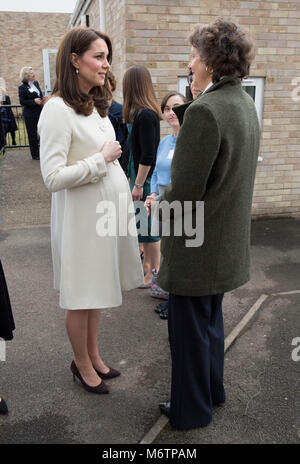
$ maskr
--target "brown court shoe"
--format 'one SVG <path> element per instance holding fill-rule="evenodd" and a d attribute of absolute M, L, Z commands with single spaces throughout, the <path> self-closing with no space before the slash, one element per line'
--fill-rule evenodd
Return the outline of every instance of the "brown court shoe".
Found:
<path fill-rule="evenodd" d="M 83 379 L 74 361 L 75 360 L 73 360 L 70 367 L 71 371 L 73 374 L 73 380 L 75 383 L 75 377 L 77 377 L 80 381 L 85 389 L 86 390 L 93 393 L 102 393 L 104 394 L 109 393 L 109 390 L 103 381 L 98 385 L 94 387 L 91 386 L 86 383 Z"/>

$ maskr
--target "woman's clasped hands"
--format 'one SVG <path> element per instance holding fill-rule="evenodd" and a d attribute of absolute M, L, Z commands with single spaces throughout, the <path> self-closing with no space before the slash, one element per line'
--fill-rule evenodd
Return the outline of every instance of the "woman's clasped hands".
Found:
<path fill-rule="evenodd" d="M 35 98 L 34 100 L 36 104 L 41 105 L 43 105 L 44 101 L 43 103 L 43 99 L 39 98 Z"/>
<path fill-rule="evenodd" d="M 106 141 L 103 145 L 101 151 L 102 154 L 106 163 L 114 162 L 117 159 L 121 157 L 122 151 L 120 143 L 117 141 Z"/>

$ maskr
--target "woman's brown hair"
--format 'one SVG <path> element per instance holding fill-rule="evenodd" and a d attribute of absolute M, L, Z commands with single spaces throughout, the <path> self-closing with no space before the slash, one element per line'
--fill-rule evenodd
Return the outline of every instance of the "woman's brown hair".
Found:
<path fill-rule="evenodd" d="M 110 85 L 110 89 L 112 93 L 113 92 L 115 91 L 117 86 L 116 79 L 114 75 L 111 71 L 108 71 L 107 75 L 108 81 Z"/>
<path fill-rule="evenodd" d="M 202 60 L 212 71 L 212 82 L 218 82 L 222 76 L 230 76 L 242 79 L 249 75 L 250 67 L 252 61 L 254 57 L 254 45 L 251 39 L 247 36 L 245 32 L 232 22 L 219 19 L 205 27 L 197 26 L 189 38 L 191 45 L 197 49 Z"/>
<path fill-rule="evenodd" d="M 112 46 L 109 37 L 105 34 L 95 29 L 84 27 L 75 27 L 66 33 L 60 44 L 56 60 L 56 81 L 53 89 L 52 94 L 62 97 L 66 104 L 72 107 L 78 114 L 90 115 L 95 107 L 103 118 L 108 114 L 109 105 L 109 101 L 112 97 L 107 81 L 107 76 L 106 74 L 105 82 L 103 87 L 97 86 L 92 88 L 88 95 L 82 92 L 79 87 L 78 79 L 75 68 L 71 62 L 71 54 L 75 52 L 78 56 L 82 56 L 89 49 L 92 42 L 100 38 L 106 42 L 109 52 L 107 58 L 110 65 L 112 60 Z"/>
<path fill-rule="evenodd" d="M 126 70 L 123 79 L 123 116 L 126 123 L 132 123 L 134 112 L 141 109 L 146 108 L 153 110 L 158 116 L 161 121 L 162 117 L 160 108 L 156 100 L 153 86 L 150 73 L 146 67 L 139 65 L 135 65 Z"/>
<path fill-rule="evenodd" d="M 169 99 L 174 96 L 178 96 L 183 100 L 183 104 L 186 103 L 187 99 L 186 98 L 183 94 L 180 93 L 175 91 L 172 91 L 170 92 L 164 96 L 161 102 L 161 112 L 164 113 L 164 110 L 166 106 Z"/>

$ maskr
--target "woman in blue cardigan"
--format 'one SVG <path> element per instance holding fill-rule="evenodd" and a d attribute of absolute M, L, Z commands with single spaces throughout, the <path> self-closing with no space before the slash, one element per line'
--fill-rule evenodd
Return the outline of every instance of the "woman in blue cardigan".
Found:
<path fill-rule="evenodd" d="M 162 194 L 166 187 L 170 182 L 170 170 L 176 142 L 177 137 L 180 127 L 180 125 L 177 117 L 173 110 L 174 107 L 181 105 L 186 101 L 185 97 L 179 93 L 174 91 L 168 93 L 163 99 L 161 103 L 161 109 L 164 119 L 172 129 L 172 133 L 161 140 L 158 147 L 156 163 L 151 180 L 151 193 L 150 197 L 157 199 Z M 153 283 L 151 289 L 151 295 L 155 297 L 167 298 L 168 293 L 161 289 L 156 283 L 157 273 L 155 272 L 153 276 Z M 157 306 L 156 306 L 155 310 L 163 320 L 168 318 L 168 301 L 165 301 Z M 145 203 L 150 202 L 147 199 Z"/>

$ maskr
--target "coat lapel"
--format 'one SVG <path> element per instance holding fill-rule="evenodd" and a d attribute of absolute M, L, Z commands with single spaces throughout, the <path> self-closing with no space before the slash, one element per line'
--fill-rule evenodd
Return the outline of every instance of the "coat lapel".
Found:
<path fill-rule="evenodd" d="M 241 81 L 239 78 L 235 78 L 230 76 L 226 76 L 221 79 L 221 80 L 214 84 L 203 94 L 202 93 L 198 95 L 196 99 L 188 102 L 184 104 L 174 107 L 173 110 L 177 117 L 179 121 L 180 126 L 182 125 L 185 112 L 188 107 L 195 101 L 199 100 L 202 96 L 214 91 L 228 84 L 229 85 L 241 85 Z"/>

